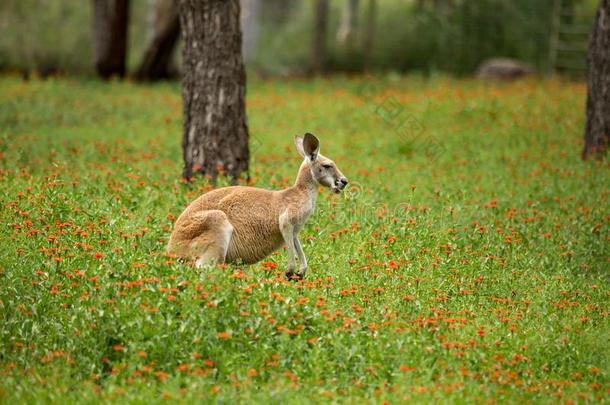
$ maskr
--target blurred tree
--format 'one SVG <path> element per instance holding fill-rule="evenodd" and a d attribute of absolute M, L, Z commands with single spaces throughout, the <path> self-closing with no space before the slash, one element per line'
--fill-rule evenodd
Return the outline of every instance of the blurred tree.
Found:
<path fill-rule="evenodd" d="M 373 54 L 374 45 L 375 41 L 376 21 L 377 17 L 377 0 L 369 0 L 368 4 L 363 45 L 363 62 L 365 70 L 371 70 L 372 66 Z"/>
<path fill-rule="evenodd" d="M 328 26 L 328 19 L 329 9 L 328 0 L 315 0 L 314 5 L 315 3 L 314 16 L 315 20 L 313 28 L 312 57 L 312 69 L 315 74 L 319 74 L 325 71 L 327 59 L 327 46 L 326 46 Z"/>
<path fill-rule="evenodd" d="M 219 173 L 225 173 L 235 179 L 248 170 L 249 156 L 248 137 L 248 128 L 246 123 L 245 100 L 246 77 L 242 54 L 242 35 L 240 25 L 240 7 L 239 0 L 180 0 L 179 15 L 184 39 L 183 58 L 183 85 L 184 121 L 183 137 L 184 177 L 190 180 L 196 172 L 215 179 Z"/>
<path fill-rule="evenodd" d="M 346 0 L 346 1 L 338 31 L 337 32 L 337 39 L 339 43 L 353 49 L 358 26 L 359 0 Z"/>
<path fill-rule="evenodd" d="M 261 4 L 261 0 L 240 0 L 242 21 L 241 19 L 243 35 L 242 47 L 244 60 L 248 62 L 254 59 L 257 50 L 259 27 L 259 17 Z"/>
<path fill-rule="evenodd" d="M 416 8 L 420 10 L 424 8 L 429 4 L 435 12 L 445 12 L 453 7 L 454 0 L 416 0 Z"/>
<path fill-rule="evenodd" d="M 262 6 L 261 14 L 263 14 L 262 19 L 271 23 L 271 25 L 282 26 L 290 21 L 295 11 L 301 2 L 301 0 L 261 0 Z"/>
<path fill-rule="evenodd" d="M 610 24 L 610 0 L 601 0 L 596 16 L 589 47 L 588 60 L 588 90 L 586 114 L 587 118 L 585 136 L 585 144 L 582 157 L 601 156 L 610 144 Z"/>
<path fill-rule="evenodd" d="M 93 18 L 95 53 L 95 67 L 96 71 L 100 77 L 107 79 L 115 75 L 124 78 L 126 71 L 127 39 L 129 15 L 129 0 L 93 0 Z"/>
<path fill-rule="evenodd" d="M 139 80 L 151 81 L 170 78 L 175 70 L 172 66 L 172 58 L 175 46 L 179 37 L 180 29 L 178 13 L 178 0 L 152 0 L 150 5 L 153 9 L 152 28 L 151 40 L 145 52 L 142 62 L 138 68 L 135 76 Z"/>

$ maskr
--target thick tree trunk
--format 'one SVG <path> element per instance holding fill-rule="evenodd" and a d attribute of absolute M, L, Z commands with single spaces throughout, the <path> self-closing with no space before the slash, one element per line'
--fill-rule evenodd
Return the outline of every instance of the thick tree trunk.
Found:
<path fill-rule="evenodd" d="M 98 75 L 102 78 L 107 79 L 115 75 L 124 78 L 126 71 L 127 39 L 129 14 L 129 0 L 93 0 L 94 31 L 95 53 L 95 68 Z"/>
<path fill-rule="evenodd" d="M 312 69 L 315 74 L 323 73 L 326 67 L 327 57 L 327 49 L 326 45 L 328 26 L 328 19 L 329 9 L 328 0 L 315 0 L 315 4 L 314 17 L 315 15 L 314 32 L 312 46 Z"/>
<path fill-rule="evenodd" d="M 587 101 L 585 143 L 583 154 L 584 158 L 596 155 L 601 156 L 606 150 L 610 144 L 610 0 L 601 0 L 596 16 L 592 36 L 590 41 L 588 57 L 588 92 Z"/>
<path fill-rule="evenodd" d="M 136 73 L 137 80 L 151 81 L 165 79 L 172 77 L 172 58 L 175 46 L 179 37 L 180 29 L 177 0 L 156 0 L 154 5 L 155 13 L 153 24 L 154 28 L 152 38 L 141 63 Z"/>
<path fill-rule="evenodd" d="M 184 39 L 183 60 L 183 71 L 184 133 L 183 138 L 184 178 L 191 179 L 195 173 L 203 174 L 213 179 L 221 172 L 235 179 L 248 170 L 249 153 L 245 106 L 246 76 L 241 51 L 242 41 L 239 0 L 180 0 L 180 22 Z"/>

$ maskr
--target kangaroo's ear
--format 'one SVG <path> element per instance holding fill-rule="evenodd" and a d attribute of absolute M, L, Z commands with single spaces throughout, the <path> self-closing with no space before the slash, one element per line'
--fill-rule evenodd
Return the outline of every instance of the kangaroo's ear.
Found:
<path fill-rule="evenodd" d="M 304 158 L 306 157 L 305 150 L 304 152 L 303 145 L 303 138 L 299 136 L 295 136 L 294 138 L 295 146 L 299 154 Z"/>
<path fill-rule="evenodd" d="M 320 148 L 319 141 L 314 135 L 310 133 L 305 133 L 303 141 L 303 150 L 305 154 L 304 156 L 308 157 L 312 162 L 317 159 Z"/>

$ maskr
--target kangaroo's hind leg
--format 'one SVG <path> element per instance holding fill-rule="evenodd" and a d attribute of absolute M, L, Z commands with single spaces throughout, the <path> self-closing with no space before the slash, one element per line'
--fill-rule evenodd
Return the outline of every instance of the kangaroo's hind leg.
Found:
<path fill-rule="evenodd" d="M 226 257 L 227 252 L 233 231 L 233 227 L 225 213 L 219 210 L 204 210 L 191 215 L 188 219 L 179 224 L 176 234 L 181 236 L 173 244 L 181 247 L 184 255 L 189 257 L 194 263 L 197 268 L 224 262 Z"/>
<path fill-rule="evenodd" d="M 207 265 L 211 265 L 224 263 L 233 231 L 233 227 L 224 212 L 216 210 L 211 210 L 202 212 L 203 232 L 193 239 L 190 244 L 190 251 L 197 268 L 201 268 Z"/>

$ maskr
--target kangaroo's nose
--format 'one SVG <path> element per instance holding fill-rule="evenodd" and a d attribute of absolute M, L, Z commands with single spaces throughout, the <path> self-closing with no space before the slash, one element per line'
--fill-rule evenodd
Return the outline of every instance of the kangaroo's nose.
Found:
<path fill-rule="evenodd" d="M 340 182 L 344 188 L 348 183 L 348 180 L 346 178 L 342 178 L 341 177 Z"/>

